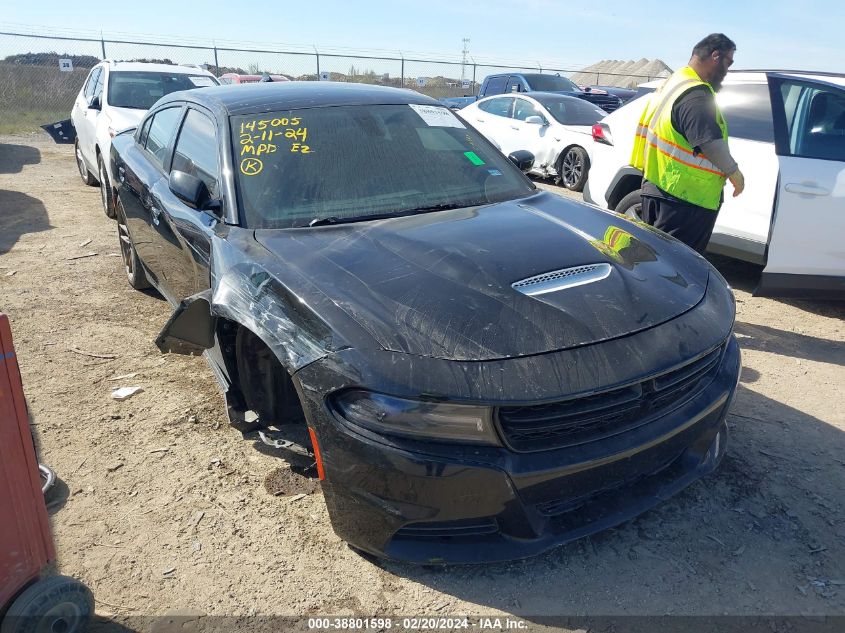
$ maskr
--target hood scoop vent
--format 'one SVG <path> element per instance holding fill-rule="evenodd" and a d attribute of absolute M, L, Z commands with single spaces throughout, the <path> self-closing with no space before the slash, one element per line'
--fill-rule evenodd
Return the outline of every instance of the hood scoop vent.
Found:
<path fill-rule="evenodd" d="M 512 288 L 528 296 L 535 296 L 554 292 L 602 280 L 611 275 L 612 267 L 606 263 L 585 265 L 553 271 L 521 280 L 513 283 Z"/>

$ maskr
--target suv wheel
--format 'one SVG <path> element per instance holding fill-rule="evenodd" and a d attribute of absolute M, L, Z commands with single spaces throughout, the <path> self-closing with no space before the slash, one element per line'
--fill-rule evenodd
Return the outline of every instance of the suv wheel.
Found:
<path fill-rule="evenodd" d="M 75 142 L 75 155 L 79 173 L 84 183 L 89 186 L 96 186 L 98 183 L 97 179 L 92 175 L 85 164 L 79 145 L 78 138 Z"/>
<path fill-rule="evenodd" d="M 620 214 L 635 220 L 642 220 L 642 193 L 640 189 L 637 189 L 625 195 L 616 207 L 615 211 Z"/>
<path fill-rule="evenodd" d="M 113 219 L 115 218 L 115 214 L 113 194 L 104 162 L 101 154 L 98 158 L 98 171 L 102 203 L 104 212 L 107 217 Z"/>

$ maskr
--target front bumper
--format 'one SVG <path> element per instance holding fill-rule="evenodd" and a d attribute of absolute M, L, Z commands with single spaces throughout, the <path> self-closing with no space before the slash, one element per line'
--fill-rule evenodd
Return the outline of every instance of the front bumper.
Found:
<path fill-rule="evenodd" d="M 739 347 L 731 336 L 718 369 L 711 383 L 690 400 L 642 426 L 616 436 L 578 446 L 532 453 L 517 453 L 501 448 L 472 449 L 429 443 L 412 450 L 365 436 L 336 419 L 326 406 L 311 409 L 312 424 L 316 423 L 326 470 L 323 487 L 333 527 L 339 536 L 357 548 L 387 558 L 427 564 L 491 562 L 529 557 L 559 545 L 624 522 L 654 506 L 715 469 L 725 452 L 727 433 L 725 418 L 736 389 L 740 366 Z"/>

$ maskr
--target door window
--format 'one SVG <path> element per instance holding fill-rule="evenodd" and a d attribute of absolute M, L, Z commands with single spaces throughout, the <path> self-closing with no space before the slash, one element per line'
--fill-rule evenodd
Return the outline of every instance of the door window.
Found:
<path fill-rule="evenodd" d="M 163 168 L 164 163 L 169 145 L 179 121 L 182 110 L 182 107 L 172 107 L 156 112 L 149 125 L 149 131 L 145 143 L 145 148 L 152 162 L 156 164 L 159 168 Z"/>
<path fill-rule="evenodd" d="M 520 77 L 511 76 L 509 78 L 505 92 L 509 93 L 516 92 L 524 92 L 523 82 Z"/>
<path fill-rule="evenodd" d="M 483 111 L 497 116 L 506 117 L 510 117 L 511 107 L 514 100 L 513 98 L 506 98 L 497 98 L 479 103 L 478 107 Z"/>
<path fill-rule="evenodd" d="M 89 102 L 95 98 L 99 98 L 102 104 L 102 95 L 103 91 L 104 79 L 105 72 L 101 69 L 101 72 L 97 76 L 92 92 L 91 99 L 89 99 Z"/>
<path fill-rule="evenodd" d="M 186 172 L 202 180 L 208 188 L 211 198 L 219 199 L 219 185 L 218 146 L 215 127 L 211 119 L 197 110 L 189 109 L 186 116 L 176 143 L 171 169 Z"/>
<path fill-rule="evenodd" d="M 86 100 L 90 101 L 90 98 L 93 96 L 95 87 L 102 71 L 102 67 L 95 67 L 91 72 L 86 82 L 83 94 Z"/>
<path fill-rule="evenodd" d="M 505 88 L 507 81 L 507 76 L 498 76 L 489 78 L 485 90 L 485 94 L 491 96 L 497 94 L 505 93 Z"/>
<path fill-rule="evenodd" d="M 845 161 L 845 91 L 819 84 L 785 81 L 779 87 L 786 121 L 787 135 L 786 149 L 789 155 L 808 158 Z"/>
<path fill-rule="evenodd" d="M 730 137 L 770 143 L 774 142 L 771 101 L 768 85 L 762 83 L 758 84 L 725 85 L 717 96 L 717 102 L 726 120 Z"/>
<path fill-rule="evenodd" d="M 516 99 L 515 104 L 513 118 L 524 122 L 529 116 L 537 116 L 544 118 L 538 108 L 531 102 L 525 99 Z"/>

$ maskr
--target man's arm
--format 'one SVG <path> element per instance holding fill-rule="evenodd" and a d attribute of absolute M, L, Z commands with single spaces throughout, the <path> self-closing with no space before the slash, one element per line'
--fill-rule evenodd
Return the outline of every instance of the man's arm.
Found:
<path fill-rule="evenodd" d="M 702 153 L 724 173 L 728 175 L 734 187 L 734 197 L 740 194 L 744 188 L 744 178 L 731 154 L 727 143 L 723 138 L 716 116 L 716 106 L 714 96 L 706 86 L 699 86 L 690 90 L 679 98 L 673 106 L 672 115 L 672 125 L 685 137 L 696 153 Z"/>

